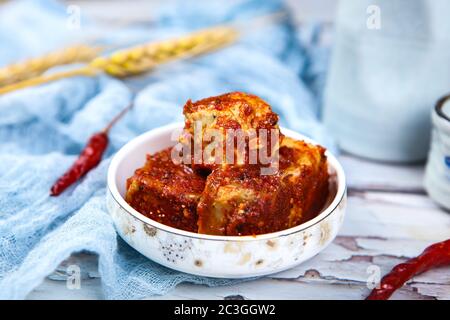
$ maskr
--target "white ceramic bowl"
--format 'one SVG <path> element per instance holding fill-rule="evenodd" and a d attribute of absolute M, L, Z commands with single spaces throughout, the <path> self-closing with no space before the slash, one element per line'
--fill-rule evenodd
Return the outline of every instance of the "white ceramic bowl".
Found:
<path fill-rule="evenodd" d="M 183 123 L 177 123 L 152 130 L 137 137 L 121 148 L 113 158 L 108 171 L 107 207 L 113 219 L 119 235 L 131 246 L 148 258 L 170 268 L 188 273 L 205 276 L 227 278 L 242 278 L 269 274 L 288 269 L 299 264 L 312 257 L 325 248 L 335 237 L 343 221 L 346 204 L 346 187 L 343 169 L 334 156 L 327 151 L 330 175 L 330 196 L 324 209 L 317 217 L 298 226 L 278 232 L 253 236 L 218 236 L 198 234 L 181 230 L 161 224 L 144 216 L 131 207 L 124 199 L 127 178 L 133 175 L 135 170 L 143 165 L 147 154 L 156 152 L 175 144 L 171 135 L 182 127 Z M 281 131 L 287 136 L 315 143 L 309 139 L 295 132 L 282 128 Z"/>

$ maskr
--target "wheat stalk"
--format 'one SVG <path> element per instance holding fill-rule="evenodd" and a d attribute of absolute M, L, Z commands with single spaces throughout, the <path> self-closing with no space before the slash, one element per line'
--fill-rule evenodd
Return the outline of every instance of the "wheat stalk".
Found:
<path fill-rule="evenodd" d="M 100 57 L 91 62 L 91 66 L 101 69 L 112 76 L 121 77 L 126 77 L 146 72 L 163 63 L 174 60 L 190 57 L 218 49 L 234 41 L 237 37 L 237 31 L 230 27 L 215 27 L 190 34 L 180 38 L 142 45 L 127 49 L 118 51 L 106 58 Z"/>
<path fill-rule="evenodd" d="M 123 78 L 147 72 L 159 65 L 173 60 L 187 58 L 216 50 L 225 46 L 235 41 L 238 36 L 238 31 L 234 28 L 230 26 L 219 26 L 192 33 L 182 37 L 174 39 L 146 44 L 117 51 L 106 57 L 98 57 L 94 59 L 89 63 L 81 68 L 47 75 L 43 75 L 33 78 L 5 86 L 0 88 L 0 94 L 2 94 L 19 89 L 46 83 L 56 80 L 78 75 L 91 76 L 104 72 L 112 76 Z"/>
<path fill-rule="evenodd" d="M 44 55 L 0 68 L 0 86 L 4 86 L 35 77 L 43 73 L 54 66 L 80 62 L 88 62 L 95 58 L 101 52 L 101 48 L 84 45 L 75 45 L 49 53 Z"/>

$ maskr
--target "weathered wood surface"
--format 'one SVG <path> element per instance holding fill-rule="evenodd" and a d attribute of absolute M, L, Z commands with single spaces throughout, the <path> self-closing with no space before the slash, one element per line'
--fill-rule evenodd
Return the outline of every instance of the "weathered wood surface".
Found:
<path fill-rule="evenodd" d="M 423 172 L 423 165 L 403 166 L 375 163 L 349 156 L 343 156 L 339 159 L 344 165 L 348 181 L 349 192 L 348 211 L 343 227 L 335 241 L 324 251 L 309 261 L 293 269 L 261 279 L 232 286 L 212 288 L 183 284 L 167 295 L 151 299 L 223 299 L 229 297 L 251 299 L 363 299 L 369 292 L 367 282 L 372 270 L 378 266 L 383 274 L 390 270 L 394 265 L 421 252 L 427 245 L 450 237 L 450 214 L 437 207 L 427 196 L 422 186 Z M 101 282 L 97 270 L 97 257 L 89 254 L 76 254 L 64 263 L 29 295 L 28 299 L 102 299 Z M 141 0 L 108 2 L 108 11 L 103 1 L 82 1 L 78 0 L 69 2 L 79 4 L 84 14 L 93 19 L 113 24 L 148 22 L 148 13 L 155 9 L 158 1 L 145 1 Z M 440 268 L 416 277 L 394 295 L 393 299 L 450 299 L 450 268 Z M 332 24 L 336 4 L 335 0 L 288 0 L 297 23 L 308 21 L 319 21 Z M 80 266 L 82 274 L 81 288 L 77 290 L 69 290 L 66 286 L 66 266 L 75 263 Z"/>
<path fill-rule="evenodd" d="M 344 166 L 348 179 L 349 197 L 347 215 L 343 226 L 336 240 L 325 250 L 309 261 L 293 269 L 261 279 L 232 286 L 211 288 L 183 283 L 168 295 L 152 299 L 223 299 L 229 297 L 251 299 L 363 299 L 369 292 L 367 284 L 377 267 L 382 276 L 395 265 L 409 257 L 419 254 L 427 245 L 450 237 L 450 214 L 436 206 L 427 196 L 422 187 L 423 165 L 402 166 L 374 163 L 348 156 L 341 156 L 340 159 Z M 29 295 L 29 299 L 95 299 L 102 298 L 101 283 L 97 270 L 97 258 L 92 254 L 79 254 L 73 256 L 46 279 L 43 284 Z M 450 299 L 450 268 L 440 268 L 416 277 L 394 295 L 393 299 Z M 82 272 L 81 290 L 66 289 L 66 266 L 74 263 L 80 264 Z"/>

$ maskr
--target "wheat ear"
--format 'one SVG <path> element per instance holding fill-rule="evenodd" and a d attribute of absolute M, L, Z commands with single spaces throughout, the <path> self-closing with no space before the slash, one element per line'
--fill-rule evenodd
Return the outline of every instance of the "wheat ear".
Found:
<path fill-rule="evenodd" d="M 8 93 L 15 90 L 46 83 L 56 80 L 78 75 L 91 76 L 104 72 L 112 76 L 121 78 L 135 75 L 147 72 L 159 65 L 173 60 L 186 58 L 199 55 L 219 49 L 235 41 L 238 36 L 238 32 L 235 28 L 226 26 L 220 26 L 192 33 L 182 37 L 169 40 L 151 43 L 138 46 L 117 51 L 106 57 L 97 57 L 84 67 L 69 71 L 56 73 L 49 75 L 43 75 L 30 79 L 2 87 L 0 87 L 0 94 Z"/>
<path fill-rule="evenodd" d="M 2 68 L 0 68 L 0 87 L 33 78 L 43 73 L 53 67 L 60 65 L 82 62 L 89 62 L 101 53 L 101 47 L 96 47 L 84 45 L 75 45 L 34 58 L 26 60 L 22 62 L 12 64 Z"/>

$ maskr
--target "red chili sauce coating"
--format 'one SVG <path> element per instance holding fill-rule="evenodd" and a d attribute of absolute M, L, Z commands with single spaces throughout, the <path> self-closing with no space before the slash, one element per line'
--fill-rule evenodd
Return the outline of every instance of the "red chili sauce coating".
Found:
<path fill-rule="evenodd" d="M 127 188 L 126 201 L 135 209 L 144 215 L 160 223 L 180 229 L 188 231 L 197 232 L 197 204 L 204 188 L 206 178 L 195 172 L 189 167 L 182 164 L 175 164 L 171 158 L 171 147 L 153 155 L 148 155 L 146 164 L 143 167 L 136 170 L 134 175 L 127 180 Z"/>

